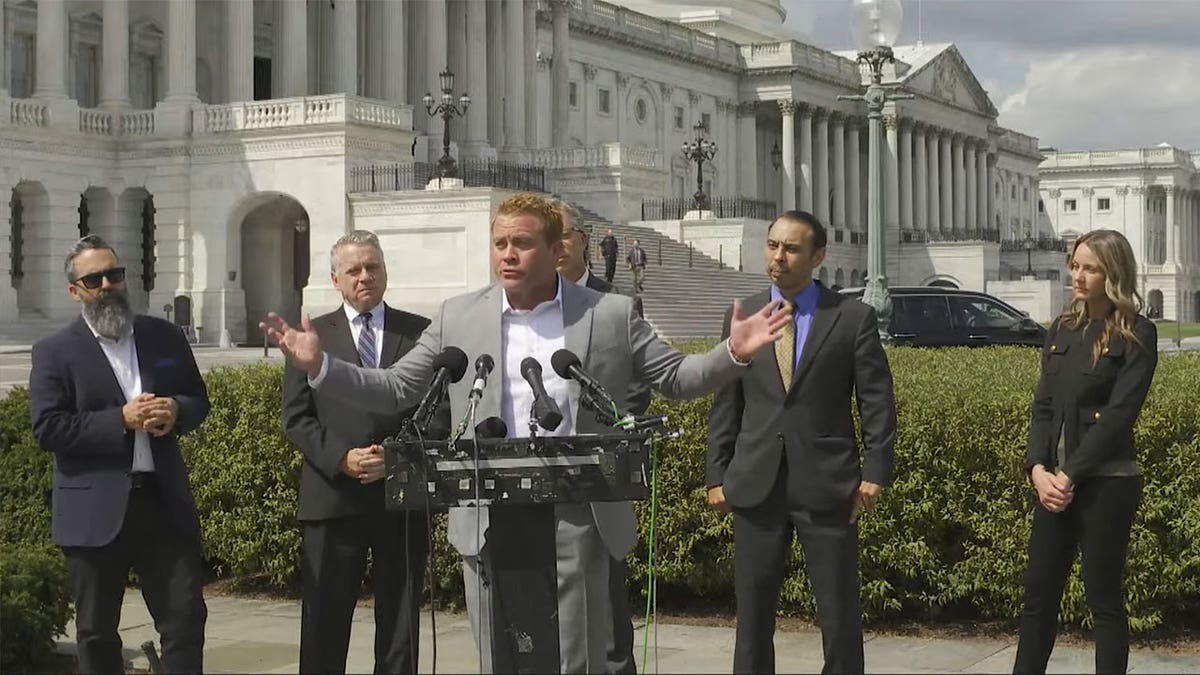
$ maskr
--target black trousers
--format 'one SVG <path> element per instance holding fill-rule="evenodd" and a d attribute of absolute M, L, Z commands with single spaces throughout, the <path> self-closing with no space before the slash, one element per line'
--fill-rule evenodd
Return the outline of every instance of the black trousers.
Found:
<path fill-rule="evenodd" d="M 735 589 L 737 605 L 737 618 L 733 673 L 775 673 L 775 657 L 773 641 L 781 587 L 784 579 L 786 558 L 794 533 L 803 547 L 809 580 L 814 593 L 824 652 L 824 673 L 864 673 L 864 657 L 858 570 L 858 525 L 850 523 L 850 499 L 843 510 L 819 512 L 789 506 L 786 492 L 787 465 L 783 460 L 771 492 L 761 505 L 748 509 L 733 508 L 733 527 L 735 542 Z"/>
<path fill-rule="evenodd" d="M 152 480 L 131 490 L 122 528 L 113 542 L 101 547 L 63 547 L 73 588 L 79 667 L 80 673 L 120 673 L 124 671 L 121 639 L 118 631 L 123 598 L 130 569 L 136 573 L 141 584 L 142 594 L 160 636 L 162 665 L 166 671 L 176 673 L 200 673 L 204 669 L 202 657 L 207 610 L 202 594 L 203 577 L 199 542 L 180 535 L 163 500 L 156 482 Z"/>
<path fill-rule="evenodd" d="M 609 589 L 613 627 L 613 631 L 607 655 L 606 672 L 610 675 L 632 675 L 637 672 L 633 652 L 633 625 L 626 579 L 627 575 L 627 561 L 623 558 L 611 558 L 609 565 Z"/>
<path fill-rule="evenodd" d="M 604 275 L 607 282 L 611 283 L 615 275 L 616 263 L 616 256 L 609 257 L 605 255 L 605 271 Z"/>
<path fill-rule="evenodd" d="M 375 626 L 375 673 L 417 673 L 419 638 L 419 615 L 428 547 L 426 516 L 424 512 L 410 511 L 304 522 L 302 526 L 302 618 L 300 648 L 300 672 L 305 673 L 345 673 L 353 614 L 362 586 L 369 548 L 372 556 Z"/>
<path fill-rule="evenodd" d="M 1014 673 L 1044 673 L 1056 639 L 1061 597 L 1077 551 L 1081 553 L 1082 575 L 1087 603 L 1093 615 L 1096 648 L 1095 663 L 1097 673 L 1126 673 L 1129 649 L 1129 632 L 1123 581 L 1132 524 L 1141 500 L 1143 485 L 1142 477 L 1096 477 L 1079 484 L 1073 501 L 1063 512 L 1051 513 L 1036 503 L 1029 546 L 1029 560 L 1024 582 L 1023 608 Z"/>

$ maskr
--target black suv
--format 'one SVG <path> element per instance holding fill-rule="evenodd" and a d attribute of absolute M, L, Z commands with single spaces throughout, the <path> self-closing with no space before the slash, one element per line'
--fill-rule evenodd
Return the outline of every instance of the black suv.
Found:
<path fill-rule="evenodd" d="M 893 310 L 889 331 L 896 345 L 926 347 L 1008 345 L 1043 347 L 1047 332 L 1046 328 L 1004 302 L 985 293 L 938 287 L 913 286 L 890 288 Z M 843 294 L 862 299 L 864 287 L 840 289 Z"/>

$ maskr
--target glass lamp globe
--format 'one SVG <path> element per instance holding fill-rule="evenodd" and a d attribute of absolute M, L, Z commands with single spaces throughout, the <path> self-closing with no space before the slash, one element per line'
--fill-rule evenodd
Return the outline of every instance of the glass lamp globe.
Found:
<path fill-rule="evenodd" d="M 851 32 L 860 50 L 864 51 L 877 47 L 892 47 L 899 35 L 903 17 L 903 12 L 900 0 L 851 0 Z"/>

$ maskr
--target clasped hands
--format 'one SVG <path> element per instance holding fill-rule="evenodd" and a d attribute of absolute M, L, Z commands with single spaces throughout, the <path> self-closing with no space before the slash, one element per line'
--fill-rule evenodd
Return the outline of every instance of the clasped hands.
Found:
<path fill-rule="evenodd" d="M 1062 512 L 1072 502 L 1074 495 L 1074 487 L 1068 475 L 1060 470 L 1055 473 L 1049 471 L 1042 465 L 1038 464 L 1033 467 L 1030 476 L 1036 490 L 1039 501 L 1046 510 L 1055 513 Z"/>
<path fill-rule="evenodd" d="M 357 479 L 363 484 L 371 483 L 384 477 L 385 468 L 383 456 L 383 448 L 379 443 L 361 448 L 352 448 L 344 455 L 339 467 L 344 474 Z"/>
<path fill-rule="evenodd" d="M 178 418 L 179 404 L 174 398 L 157 396 L 149 392 L 140 394 L 129 401 L 122 407 L 122 414 L 125 427 L 131 430 L 142 430 L 155 437 L 160 437 L 169 433 L 173 430 Z"/>

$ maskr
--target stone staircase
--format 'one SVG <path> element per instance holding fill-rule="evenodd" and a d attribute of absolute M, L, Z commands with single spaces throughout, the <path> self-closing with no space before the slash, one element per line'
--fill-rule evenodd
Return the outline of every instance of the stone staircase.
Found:
<path fill-rule="evenodd" d="M 764 275 L 744 273 L 720 264 L 717 260 L 649 228 L 613 222 L 576 204 L 584 223 L 591 231 L 591 270 L 603 277 L 604 261 L 599 248 L 599 242 L 610 228 L 620 244 L 616 273 L 614 281 L 623 293 L 632 294 L 633 288 L 632 274 L 623 262 L 633 239 L 637 238 L 647 254 L 648 262 L 644 279 L 643 305 L 646 318 L 663 338 L 674 339 L 719 337 L 725 312 L 735 299 L 743 298 L 766 288 L 770 282 Z"/>

